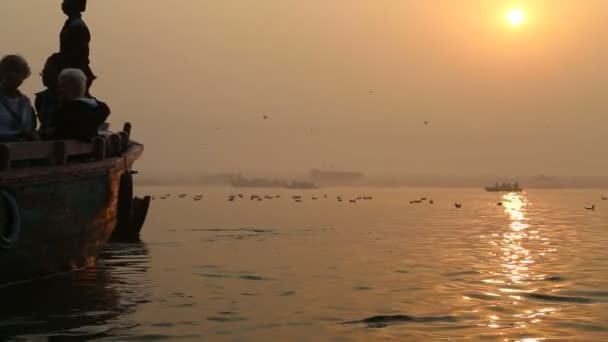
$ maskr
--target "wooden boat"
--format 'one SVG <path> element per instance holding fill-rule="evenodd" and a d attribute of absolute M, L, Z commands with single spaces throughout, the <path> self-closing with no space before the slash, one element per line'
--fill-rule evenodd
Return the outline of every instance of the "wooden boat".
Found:
<path fill-rule="evenodd" d="M 0 285 L 81 268 L 93 264 L 113 233 L 118 239 L 138 235 L 145 218 L 150 199 L 133 199 L 132 176 L 132 164 L 143 154 L 143 145 L 130 139 L 131 124 L 125 124 L 124 130 L 118 133 L 106 132 L 89 143 L 74 141 L 42 141 L 7 143 L 0 144 Z"/>

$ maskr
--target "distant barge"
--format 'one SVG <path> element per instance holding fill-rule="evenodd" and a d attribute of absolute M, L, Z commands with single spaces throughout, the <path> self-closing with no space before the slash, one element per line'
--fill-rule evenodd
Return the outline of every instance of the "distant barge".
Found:
<path fill-rule="evenodd" d="M 297 181 L 293 181 L 290 183 L 285 185 L 285 188 L 290 189 L 297 189 L 308 190 L 319 189 L 319 187 L 315 185 L 315 184 L 311 182 Z"/>
<path fill-rule="evenodd" d="M 263 179 L 261 178 L 245 178 L 240 176 L 233 178 L 230 182 L 233 187 L 242 188 L 240 187 L 247 188 L 278 188 L 286 186 L 283 181 Z"/>

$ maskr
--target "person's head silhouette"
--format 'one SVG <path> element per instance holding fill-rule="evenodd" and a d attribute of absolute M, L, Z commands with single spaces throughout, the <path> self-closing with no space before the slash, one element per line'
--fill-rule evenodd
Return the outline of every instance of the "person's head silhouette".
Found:
<path fill-rule="evenodd" d="M 63 0 L 61 7 L 62 7 L 62 10 L 67 16 L 76 15 L 86 11 L 86 7 L 87 1 L 85 0 Z"/>

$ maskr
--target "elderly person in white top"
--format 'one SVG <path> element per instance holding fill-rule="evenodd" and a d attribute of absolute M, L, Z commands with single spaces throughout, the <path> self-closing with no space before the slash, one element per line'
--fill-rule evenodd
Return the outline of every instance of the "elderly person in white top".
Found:
<path fill-rule="evenodd" d="M 64 69 L 59 76 L 57 90 L 58 99 L 61 103 L 59 107 L 51 116 L 49 126 L 45 133 L 46 139 L 75 139 L 85 141 L 89 141 L 98 135 L 98 129 L 105 121 L 110 113 L 109 107 L 103 102 L 91 97 L 85 97 L 87 82 L 86 76 L 81 69 Z"/>
<path fill-rule="evenodd" d="M 0 60 L 0 140 L 5 142 L 36 139 L 36 119 L 35 112 L 28 97 L 22 94 L 18 89 L 22 84 L 31 74 L 29 66 L 23 57 L 16 55 L 7 55 Z"/>

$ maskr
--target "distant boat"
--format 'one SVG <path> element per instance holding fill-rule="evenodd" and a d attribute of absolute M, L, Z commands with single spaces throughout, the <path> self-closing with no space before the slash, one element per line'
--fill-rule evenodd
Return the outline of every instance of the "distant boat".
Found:
<path fill-rule="evenodd" d="M 486 192 L 520 192 L 524 190 L 520 187 L 518 182 L 513 183 L 513 184 L 509 183 L 505 183 L 499 184 L 497 181 L 494 186 L 490 187 L 485 187 Z"/>
<path fill-rule="evenodd" d="M 311 182 L 297 181 L 293 181 L 290 183 L 285 185 L 284 187 L 288 189 L 319 189 L 319 187 L 315 185 L 315 184 Z"/>
<path fill-rule="evenodd" d="M 309 172 L 309 176 L 314 180 L 320 182 L 343 182 L 356 181 L 362 179 L 364 176 L 364 174 L 360 172 L 342 171 L 322 171 L 317 169 L 313 169 Z"/>
<path fill-rule="evenodd" d="M 264 188 L 279 187 L 283 187 L 286 185 L 283 181 L 263 179 L 261 178 L 250 178 L 252 179 L 241 177 L 237 177 L 229 181 L 233 187 L 255 187 Z"/>
<path fill-rule="evenodd" d="M 604 200 L 608 200 L 608 197 L 602 196 L 601 199 Z"/>

